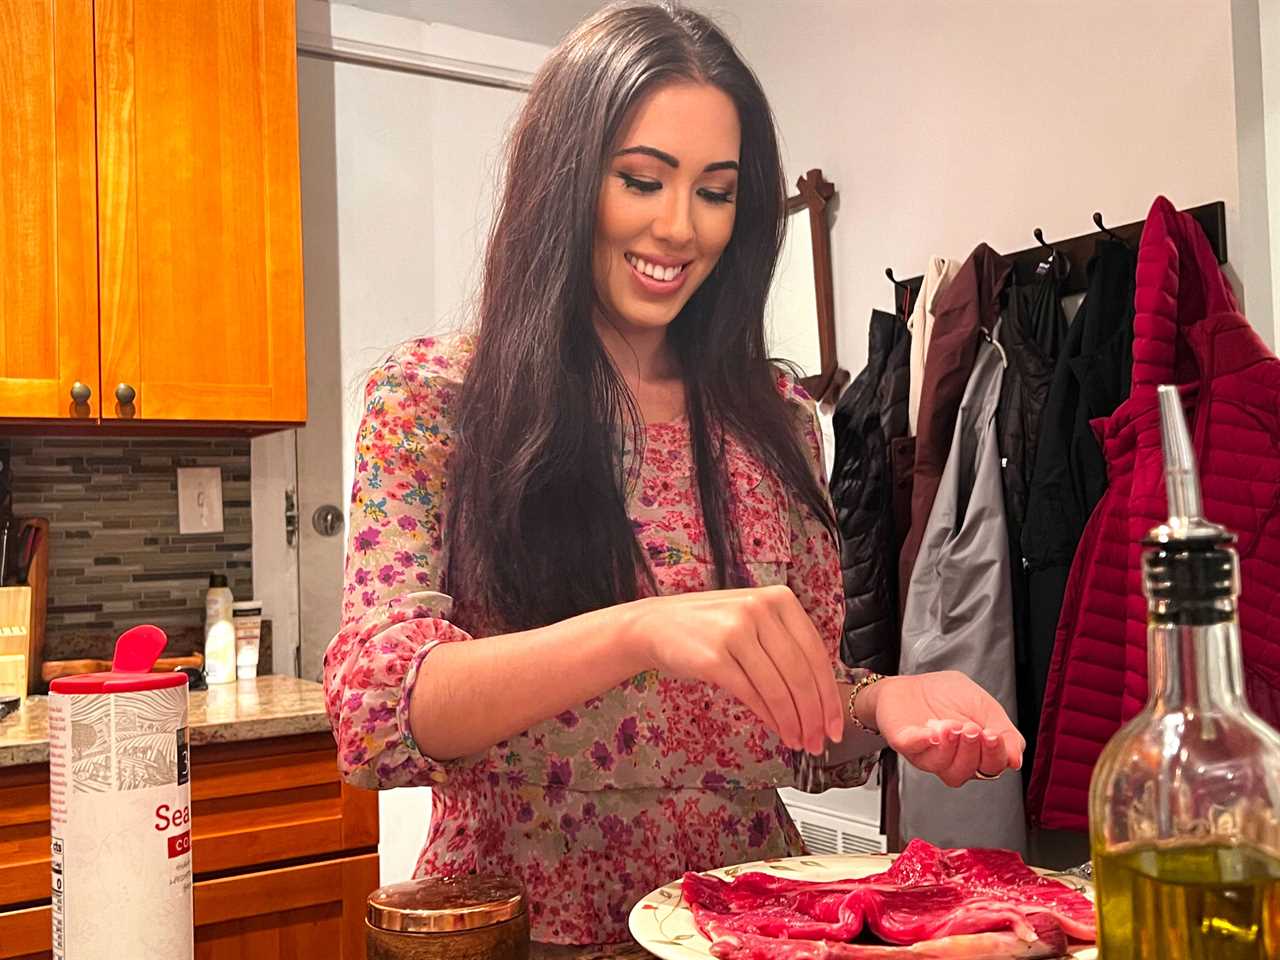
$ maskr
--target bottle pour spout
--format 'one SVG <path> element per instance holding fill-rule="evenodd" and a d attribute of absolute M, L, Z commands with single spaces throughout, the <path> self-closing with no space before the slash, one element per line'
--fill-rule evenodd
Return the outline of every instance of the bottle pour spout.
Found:
<path fill-rule="evenodd" d="M 1200 481 L 1196 457 L 1182 408 L 1181 398 L 1177 386 L 1161 385 L 1158 389 L 1165 484 L 1168 503 L 1168 522 L 1152 531 L 1151 538 L 1160 541 L 1209 538 L 1218 539 L 1231 537 L 1227 529 L 1204 520 Z"/>

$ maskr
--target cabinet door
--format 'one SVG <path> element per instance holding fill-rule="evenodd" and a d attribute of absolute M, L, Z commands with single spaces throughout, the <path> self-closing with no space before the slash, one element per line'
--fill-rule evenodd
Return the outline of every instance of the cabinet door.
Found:
<path fill-rule="evenodd" d="M 370 854 L 195 883 L 193 890 L 196 960 L 243 960 L 249 958 L 330 958 L 334 960 L 366 960 L 364 918 L 367 897 L 378 885 L 378 855 Z M 0 960 L 50 960 L 51 917 L 48 905 L 0 914 Z"/>
<path fill-rule="evenodd" d="M 294 6 L 292 0 L 225 0 L 197 4 L 184 0 L 95 0 L 102 377 L 104 419 L 135 417 L 148 420 L 298 422 L 305 420 L 305 347 L 302 315 L 301 240 Z M 118 383 L 133 391 L 132 404 L 116 401 Z"/>
<path fill-rule="evenodd" d="M 96 417 L 99 397 L 95 185 L 93 20 L 92 4 L 77 0 L 0 0 L 0 418 Z M 72 403 L 71 388 L 78 380 L 91 391 L 87 404 Z"/>
<path fill-rule="evenodd" d="M 262 957 L 333 958 L 337 960 L 366 960 L 364 915 L 368 896 L 378 886 L 378 856 L 371 854 L 202 882 L 194 887 L 195 960 L 237 960 Z"/>

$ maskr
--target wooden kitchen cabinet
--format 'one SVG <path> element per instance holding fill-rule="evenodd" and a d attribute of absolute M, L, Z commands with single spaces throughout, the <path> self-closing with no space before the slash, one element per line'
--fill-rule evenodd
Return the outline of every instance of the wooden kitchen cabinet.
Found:
<path fill-rule="evenodd" d="M 98 412 L 98 335 L 93 10 L 82 0 L 37 3 L 24 0 L 0 0 L 0 415 L 27 418 L 94 418 Z M 87 404 L 72 404 L 70 390 L 77 380 L 93 390 Z"/>
<path fill-rule="evenodd" d="M 340 782 L 332 736 L 322 733 L 192 747 L 191 755 L 193 890 L 196 960 L 303 957 L 364 960 L 364 914 L 367 895 L 379 885 L 377 794 L 348 787 Z M 0 784 L 0 960 L 47 960 L 50 955 L 48 766 L 5 768 Z"/>
<path fill-rule="evenodd" d="M 289 0 L 232 0 L 195 4 L 179 0 L 0 0 L 0 129 L 19 121 L 26 137 L 0 137 L 0 265 L 0 382 L 0 419 L 71 418 L 168 424 L 292 424 L 306 419 L 294 3 Z M 70 391 L 76 379 L 93 388 L 89 404 L 72 404 Z"/>
<path fill-rule="evenodd" d="M 197 883 L 194 888 L 195 960 L 275 960 L 279 958 L 366 958 L 364 920 L 367 896 L 378 884 L 378 855 L 368 854 L 306 866 L 264 871 Z M 0 914 L 0 958 L 7 960 L 51 960 L 49 905 Z"/>

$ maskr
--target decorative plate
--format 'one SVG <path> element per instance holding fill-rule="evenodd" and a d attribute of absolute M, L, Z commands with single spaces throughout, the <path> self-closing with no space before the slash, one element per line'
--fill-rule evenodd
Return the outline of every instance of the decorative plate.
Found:
<path fill-rule="evenodd" d="M 683 903 L 680 879 L 651 892 L 635 905 L 629 916 L 629 930 L 639 945 L 662 960 L 706 960 L 711 957 L 710 942 L 697 931 L 691 910 Z M 824 881 L 865 876 L 885 871 L 894 855 L 819 855 L 752 862 L 708 871 L 711 875 L 729 879 L 740 873 L 758 871 L 799 880 Z M 1078 877 L 1038 869 L 1037 872 L 1051 876 L 1093 897 L 1092 884 Z M 1078 960 L 1097 960 L 1097 950 L 1092 944 L 1073 948 L 1070 955 Z"/>

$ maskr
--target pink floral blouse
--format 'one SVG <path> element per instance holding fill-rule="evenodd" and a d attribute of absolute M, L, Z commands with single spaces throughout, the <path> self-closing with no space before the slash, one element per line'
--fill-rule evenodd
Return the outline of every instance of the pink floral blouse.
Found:
<path fill-rule="evenodd" d="M 425 875 L 483 872 L 516 876 L 526 885 L 534 940 L 558 944 L 626 941 L 628 911 L 640 897 L 690 870 L 803 852 L 802 842 L 776 791 L 779 785 L 814 790 L 865 783 L 875 757 L 830 768 L 788 749 L 740 703 L 720 689 L 647 671 L 476 756 L 439 763 L 419 752 L 408 727 L 409 694 L 435 646 L 443 642 L 483 642 L 485 625 L 451 620 L 452 601 L 443 591 L 445 477 L 451 449 L 450 408 L 471 356 L 471 339 L 419 339 L 400 348 L 370 379 L 357 440 L 341 629 L 326 650 L 324 683 L 341 769 L 348 782 L 370 788 L 433 786 L 429 835 L 415 873 Z M 857 679 L 837 658 L 844 601 L 835 547 L 823 526 L 790 500 L 780 482 L 740 445 L 729 442 L 728 469 L 744 564 L 755 585 L 786 583 L 800 599 L 830 648 L 833 668 L 841 681 Z M 711 589 L 713 568 L 701 524 L 687 423 L 679 421 L 647 425 L 639 481 L 628 496 L 628 510 L 661 594 Z M 780 377 L 820 472 L 820 447 L 812 402 L 790 381 Z"/>

